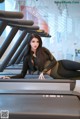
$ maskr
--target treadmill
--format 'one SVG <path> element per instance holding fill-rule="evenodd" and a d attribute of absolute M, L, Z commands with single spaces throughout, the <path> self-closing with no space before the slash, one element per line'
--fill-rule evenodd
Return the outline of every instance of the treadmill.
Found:
<path fill-rule="evenodd" d="M 1 118 L 18 119 L 80 119 L 80 94 L 76 92 L 66 91 L 62 91 L 44 90 L 0 90 L 0 102 Z"/>
<path fill-rule="evenodd" d="M 80 119 L 80 93 L 73 91 L 67 90 L 69 88 L 66 88 L 65 84 L 71 83 L 75 83 L 72 81 L 68 82 L 68 80 L 60 80 L 60 83 L 62 83 L 64 84 L 64 88 L 65 90 L 63 90 L 63 86 L 61 85 L 62 89 L 61 87 L 60 89 L 54 85 L 57 83 L 59 83 L 59 80 L 58 79 L 49 81 L 33 80 L 35 79 L 30 80 L 22 79 L 5 79 L 0 80 L 0 118 L 18 119 L 18 118 L 21 119 Z M 12 25 L 14 25 L 13 23 Z M 56 90 L 57 89 L 59 90 Z"/>

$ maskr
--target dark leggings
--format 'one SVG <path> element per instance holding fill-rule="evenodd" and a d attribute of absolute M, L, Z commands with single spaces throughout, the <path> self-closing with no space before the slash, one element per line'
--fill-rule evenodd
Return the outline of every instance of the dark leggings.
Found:
<path fill-rule="evenodd" d="M 80 78 L 80 63 L 74 61 L 66 60 L 59 60 L 61 61 L 57 61 L 59 62 L 59 66 L 57 72 L 59 75 L 65 78 L 76 78 L 76 76 L 79 80 Z"/>
<path fill-rule="evenodd" d="M 63 65 L 65 69 L 69 70 L 73 70 L 71 71 L 76 70 L 80 70 L 80 63 L 75 61 L 65 60 L 61 60 L 62 64 Z"/>

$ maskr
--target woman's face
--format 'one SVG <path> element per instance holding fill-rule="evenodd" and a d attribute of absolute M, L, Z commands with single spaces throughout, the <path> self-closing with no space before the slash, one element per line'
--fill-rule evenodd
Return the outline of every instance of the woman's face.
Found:
<path fill-rule="evenodd" d="M 39 46 L 39 40 L 37 38 L 33 38 L 30 43 L 31 47 L 31 48 L 34 52 L 35 49 L 36 51 Z"/>

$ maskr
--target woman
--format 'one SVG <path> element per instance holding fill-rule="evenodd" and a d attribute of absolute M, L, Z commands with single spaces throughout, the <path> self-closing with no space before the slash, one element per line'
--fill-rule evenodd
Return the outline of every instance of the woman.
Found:
<path fill-rule="evenodd" d="M 29 34 L 28 39 L 28 44 L 27 42 L 28 48 L 28 49 L 23 59 L 23 67 L 21 72 L 22 73 L 11 77 L 3 77 L 6 78 L 24 78 L 28 70 L 32 71 L 30 72 L 35 72 L 37 70 L 41 72 L 39 76 L 39 79 L 44 79 L 44 74 L 47 74 L 55 79 L 66 79 L 64 78 L 70 79 L 68 78 L 73 79 L 80 79 L 80 63 L 74 61 L 66 60 L 61 60 L 57 61 L 47 48 L 43 47 L 42 46 L 42 41 L 40 36 L 35 34 Z"/>

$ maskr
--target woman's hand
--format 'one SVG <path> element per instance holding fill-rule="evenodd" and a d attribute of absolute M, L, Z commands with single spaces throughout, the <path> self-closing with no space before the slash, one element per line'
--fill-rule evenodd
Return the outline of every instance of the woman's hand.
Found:
<path fill-rule="evenodd" d="M 0 77 L 0 79 L 10 79 L 10 77 L 8 76 L 4 76 Z"/>
<path fill-rule="evenodd" d="M 44 80 L 42 79 L 46 79 L 45 78 L 43 74 L 43 72 L 39 75 L 39 79 Z"/>

